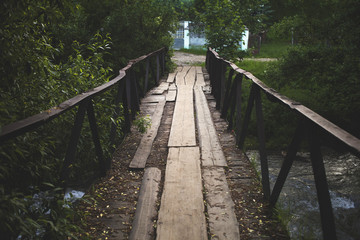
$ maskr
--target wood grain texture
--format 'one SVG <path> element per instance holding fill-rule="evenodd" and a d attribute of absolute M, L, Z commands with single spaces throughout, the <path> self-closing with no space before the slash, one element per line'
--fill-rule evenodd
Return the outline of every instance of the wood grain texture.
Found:
<path fill-rule="evenodd" d="M 174 112 L 170 134 L 169 139 L 168 146 L 171 147 L 192 146 L 196 146 L 195 125 L 194 117 L 193 100 L 193 90 L 192 86 L 182 85 L 178 85 L 178 92 Z"/>
<path fill-rule="evenodd" d="M 166 100 L 165 99 L 165 96 L 163 95 L 150 95 L 146 97 L 141 100 L 141 103 L 156 103 L 162 101 Z"/>
<path fill-rule="evenodd" d="M 190 66 L 183 66 L 181 70 L 180 71 L 178 67 L 178 71 L 176 75 L 176 79 L 175 82 L 177 86 L 182 85 L 186 85 L 185 81 L 185 77 L 190 68 Z"/>
<path fill-rule="evenodd" d="M 170 90 L 172 91 L 169 90 L 166 95 L 166 101 L 169 102 L 174 102 L 176 99 L 177 91 L 175 90 Z"/>
<path fill-rule="evenodd" d="M 196 77 L 196 81 L 195 85 L 198 86 L 205 86 L 205 82 L 204 77 L 202 73 L 197 73 Z"/>
<path fill-rule="evenodd" d="M 181 240 L 186 239 L 199 240 L 203 240 L 207 239 L 206 223 L 205 218 L 200 164 L 200 155 L 198 147 L 184 147 L 180 148 L 170 148 L 167 161 L 165 176 L 164 190 L 162 197 L 157 226 L 157 240 Z"/>
<path fill-rule="evenodd" d="M 154 232 L 153 220 L 157 215 L 157 205 L 156 203 L 159 190 L 159 186 L 161 179 L 161 171 L 157 168 L 147 168 L 144 173 L 137 204 L 136 209 L 134 220 L 132 226 L 132 230 L 129 237 L 130 240 L 151 240 Z"/>
<path fill-rule="evenodd" d="M 172 73 L 169 73 L 167 80 L 168 83 L 173 83 L 175 79 L 176 73 L 176 72 Z"/>
<path fill-rule="evenodd" d="M 200 145 L 202 156 L 202 162 L 203 166 L 227 166 L 226 159 L 222 150 L 211 115 L 207 102 L 206 98 L 203 92 L 200 87 L 195 87 L 194 92 L 195 90 L 196 121 L 198 129 L 198 133 Z"/>
<path fill-rule="evenodd" d="M 159 86 L 155 88 L 152 92 L 153 95 L 161 95 L 168 90 L 169 87 L 169 83 L 167 82 L 161 82 Z"/>
<path fill-rule="evenodd" d="M 186 75 L 185 76 L 185 85 L 194 86 L 196 78 L 196 69 L 193 65 L 188 71 Z"/>
<path fill-rule="evenodd" d="M 153 143 L 158 131 L 163 113 L 164 107 L 166 102 L 163 100 L 158 103 L 156 107 L 155 111 L 151 119 L 151 125 L 150 129 L 146 132 L 142 138 L 139 146 L 138 147 L 134 157 L 130 163 L 129 167 L 132 168 L 144 168 L 146 164 L 147 159 L 150 154 L 152 146 Z"/>
<path fill-rule="evenodd" d="M 213 239 L 226 240 L 240 239 L 239 226 L 236 218 L 235 211 L 235 207 L 228 186 L 225 174 L 224 169 L 220 167 L 212 167 L 208 168 L 203 168 L 203 177 L 206 196 L 207 210 L 208 212 L 210 233 Z"/>

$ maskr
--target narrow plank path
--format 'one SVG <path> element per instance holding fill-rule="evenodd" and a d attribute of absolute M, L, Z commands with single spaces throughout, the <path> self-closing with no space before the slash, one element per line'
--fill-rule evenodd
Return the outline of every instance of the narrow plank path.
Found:
<path fill-rule="evenodd" d="M 200 162 L 200 152 L 198 147 L 181 147 L 179 148 L 170 148 L 166 166 L 164 190 L 162 196 L 158 220 L 157 235 L 157 240 L 191 239 L 196 240 L 203 240 L 207 239 L 206 223 L 204 211 Z"/>
<path fill-rule="evenodd" d="M 254 172 L 248 159 L 235 145 L 235 138 L 227 129 L 227 123 L 220 117 L 220 113 L 216 110 L 214 97 L 209 94 L 211 90 L 205 68 L 190 66 L 181 66 L 161 80 L 159 85 L 147 93 L 141 101 L 140 116 L 150 116 L 151 126 L 146 133 L 140 134 L 133 125 L 132 131 L 117 150 L 113 160 L 112 169 L 106 177 L 94 187 L 97 204 L 83 206 L 85 212 L 91 212 L 86 221 L 92 223 L 86 234 L 93 239 L 167 239 L 171 240 L 184 239 L 252 239 L 288 239 L 276 221 L 271 220 L 270 215 Z"/>

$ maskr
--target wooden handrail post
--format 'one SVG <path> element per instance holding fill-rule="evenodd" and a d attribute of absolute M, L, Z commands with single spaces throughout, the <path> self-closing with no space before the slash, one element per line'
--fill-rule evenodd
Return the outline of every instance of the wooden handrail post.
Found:
<path fill-rule="evenodd" d="M 336 234 L 335 222 L 333 212 L 329 190 L 325 170 L 324 164 L 320 148 L 320 143 L 318 127 L 317 127 L 312 123 L 308 121 L 308 136 L 310 147 L 310 154 L 314 176 L 315 184 L 316 186 L 320 212 L 323 235 L 323 239 L 337 239 Z"/>
<path fill-rule="evenodd" d="M 240 106 L 238 104 L 238 94 L 241 95 L 241 90 L 242 74 L 237 74 L 235 77 L 234 81 L 233 79 L 233 84 L 231 85 L 230 96 L 228 100 L 226 100 L 230 106 L 230 116 L 228 119 L 228 124 L 229 122 L 228 129 L 229 130 L 231 130 L 233 128 L 234 124 L 235 121 L 235 125 L 237 121 L 238 120 L 234 119 L 235 111 L 240 107 L 240 109 L 239 111 L 241 111 L 241 104 Z M 238 89 L 239 87 L 240 84 L 240 90 Z M 240 105 L 241 103 L 241 101 L 240 100 Z"/>
<path fill-rule="evenodd" d="M 160 65 L 159 54 L 157 54 L 156 57 L 156 85 L 159 85 L 160 77 Z"/>
<path fill-rule="evenodd" d="M 104 160 L 103 151 L 101 145 L 99 136 L 97 128 L 96 119 L 94 110 L 93 105 L 93 101 L 91 100 L 88 105 L 87 109 L 87 113 L 91 131 L 95 148 L 96 154 L 98 158 L 102 176 L 105 176 L 108 169 L 110 169 L 111 164 L 111 160 L 109 159 Z"/>
<path fill-rule="evenodd" d="M 274 207 L 278 199 L 283 187 L 290 170 L 295 158 L 297 152 L 305 133 L 304 120 L 303 118 L 300 118 L 298 125 L 293 137 L 292 141 L 289 146 L 284 160 L 280 171 L 270 197 L 270 204 L 273 208 Z"/>
<path fill-rule="evenodd" d="M 149 59 L 146 59 L 146 65 L 145 76 L 144 91 L 144 95 L 145 95 L 148 89 L 148 85 L 149 73 Z"/>
<path fill-rule="evenodd" d="M 161 52 L 162 60 L 162 76 L 165 72 L 166 62 L 165 58 L 166 54 L 165 55 L 166 51 L 165 49 Z"/>
<path fill-rule="evenodd" d="M 269 174 L 268 163 L 266 151 L 265 140 L 264 120 L 263 116 L 262 107 L 261 95 L 259 87 L 255 86 L 255 105 L 257 121 L 257 128 L 259 144 L 259 149 L 261 165 L 262 181 L 262 183 L 265 199 L 269 199 L 270 197 L 270 191 Z"/>
<path fill-rule="evenodd" d="M 131 107 L 132 119 L 134 120 L 138 111 L 140 111 L 140 98 L 138 92 L 136 75 L 135 71 L 131 69 L 130 71 L 131 81 Z"/>
<path fill-rule="evenodd" d="M 69 173 L 69 167 L 75 158 L 76 154 L 77 146 L 81 131 L 84 119 L 85 114 L 89 101 L 90 100 L 85 101 L 79 105 L 77 113 L 75 119 L 71 134 L 66 153 L 65 158 L 60 176 L 61 176 L 61 178 L 65 183 L 66 185 L 68 177 Z"/>
<path fill-rule="evenodd" d="M 221 118 L 224 118 L 224 120 L 227 116 L 229 106 L 231 97 L 232 97 L 231 93 L 233 93 L 233 87 L 229 87 L 236 85 L 232 83 L 233 73 L 234 75 L 234 70 L 232 69 L 230 69 L 227 80 L 225 92 L 223 105 L 221 113 Z"/>
<path fill-rule="evenodd" d="M 255 92 L 255 86 L 256 85 L 252 84 L 249 97 L 247 106 L 244 118 L 243 125 L 241 129 L 241 130 L 237 136 L 237 144 L 240 149 L 242 149 L 244 144 L 248 126 L 250 121 L 252 109 L 254 104 Z"/>
<path fill-rule="evenodd" d="M 242 93 L 242 84 L 243 74 L 238 74 L 235 79 L 236 83 L 236 111 L 235 126 L 235 130 L 237 134 L 240 133 L 241 129 L 240 130 L 241 124 L 241 119 L 242 99 L 241 101 Z"/>
<path fill-rule="evenodd" d="M 120 113 L 120 103 L 122 100 L 124 85 L 125 84 L 124 81 L 119 82 L 117 88 L 117 93 L 114 101 L 115 107 L 113 116 L 113 120 L 116 121 Z M 115 149 L 115 137 L 117 128 L 116 123 L 117 122 L 111 122 L 110 137 L 110 142 L 113 152 Z"/>
<path fill-rule="evenodd" d="M 226 69 L 227 69 L 226 65 L 222 62 L 221 61 L 221 65 L 220 80 L 220 106 L 219 110 L 223 109 L 225 100 L 225 94 L 227 85 L 226 84 Z"/>
<path fill-rule="evenodd" d="M 130 79 L 127 75 L 125 78 L 125 85 L 123 91 L 124 89 L 123 100 L 124 118 L 125 122 L 124 131 L 124 133 L 129 133 L 131 129 L 131 117 L 129 111 L 131 109 L 130 106 L 131 97 L 130 96 Z"/>

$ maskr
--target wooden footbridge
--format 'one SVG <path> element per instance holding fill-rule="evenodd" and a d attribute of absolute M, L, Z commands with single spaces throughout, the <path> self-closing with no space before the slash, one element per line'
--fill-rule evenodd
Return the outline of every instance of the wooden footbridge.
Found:
<path fill-rule="evenodd" d="M 261 178 L 264 196 L 271 206 L 275 205 L 295 157 L 300 144 L 304 140 L 309 142 L 314 176 L 317 189 L 324 239 L 336 239 L 336 231 L 324 165 L 320 152 L 321 141 L 320 136 L 331 136 L 347 149 L 356 155 L 360 156 L 360 140 L 354 137 L 304 106 L 285 97 L 268 87 L 250 73 L 240 69 L 232 63 L 220 58 L 215 51 L 209 49 L 206 61 L 206 68 L 191 66 L 181 66 L 161 80 L 161 76 L 165 68 L 165 50 L 161 49 L 150 54 L 131 61 L 128 66 L 120 70 L 119 76 L 101 86 L 67 101 L 54 108 L 19 122 L 3 127 L 0 138 L 2 143 L 11 138 L 18 136 L 58 117 L 64 112 L 77 107 L 77 112 L 61 175 L 66 182 L 68 165 L 76 160 L 75 153 L 85 115 L 87 113 L 94 144 L 103 174 L 110 168 L 110 161 L 103 158 L 94 111 L 94 97 L 116 86 L 118 90 L 115 98 L 115 115 L 121 114 L 118 106 L 122 102 L 125 122 L 123 131 L 130 132 L 130 123 L 142 106 L 150 103 L 153 107 L 151 114 L 151 126 L 143 136 L 129 165 L 129 169 L 145 169 L 129 239 L 161 239 L 168 240 L 175 239 L 240 239 L 239 220 L 234 203 L 239 202 L 231 194 L 229 187 L 231 180 L 226 174 L 230 167 L 236 167 L 238 179 L 245 183 L 244 169 L 239 156 L 229 155 L 228 151 L 229 145 L 224 145 L 220 140 L 214 121 L 214 114 L 208 108 L 217 109 L 218 117 L 222 117 L 226 123 L 225 128 L 234 129 L 234 134 L 228 133 L 232 145 L 242 148 L 251 116 L 252 109 L 255 107 L 261 164 Z M 269 100 L 285 106 L 299 117 L 298 125 L 273 190 L 270 189 L 265 143 L 264 120 L 262 110 L 262 95 L 266 96 Z M 147 161 L 164 117 L 165 106 L 170 103 L 175 104 L 171 122 L 171 127 L 166 147 L 168 152 L 166 162 L 165 175 L 157 167 L 147 167 Z M 251 88 L 248 100 L 243 99 L 243 78 L 251 80 Z M 135 66 L 142 64 L 142 77 L 134 70 Z M 243 100 L 248 105 L 243 117 L 241 107 Z M 110 136 L 112 140 L 116 131 L 115 125 L 111 130 Z M 150 74 L 156 86 L 150 87 Z M 157 227 L 154 229 L 154 219 L 157 219 Z M 163 176 L 164 184 L 159 186 Z M 160 202 L 157 197 L 161 191 Z"/>
<path fill-rule="evenodd" d="M 166 82 L 162 82 L 159 87 L 155 88 L 152 93 L 143 99 L 144 102 L 158 102 L 152 118 L 153 123 L 150 130 L 144 135 L 129 168 L 144 168 L 151 150 L 152 142 L 156 136 L 165 102 L 175 101 L 175 106 L 168 143 L 168 154 L 165 173 L 165 180 L 159 213 L 158 214 L 156 208 L 157 195 L 152 192 L 160 187 L 156 184 L 161 181 L 160 170 L 155 168 L 146 169 L 137 209 L 130 239 L 147 239 L 147 235 L 154 230 L 152 220 L 158 216 L 156 239 L 208 239 L 207 223 L 205 213 L 208 217 L 208 222 L 211 234 L 222 239 L 239 239 L 240 235 L 233 202 L 230 193 L 225 175 L 224 169 L 227 165 L 226 160 L 219 141 L 203 89 L 206 85 L 201 67 L 189 66 L 177 67 L 176 72 L 169 74 Z M 204 200 L 204 190 L 207 194 Z"/>

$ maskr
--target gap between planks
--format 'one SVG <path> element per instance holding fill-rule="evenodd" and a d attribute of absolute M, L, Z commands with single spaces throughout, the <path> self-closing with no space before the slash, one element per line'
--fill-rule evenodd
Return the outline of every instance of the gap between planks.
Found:
<path fill-rule="evenodd" d="M 163 113 L 166 101 L 162 99 L 157 105 L 155 109 L 155 111 L 152 117 L 152 120 L 150 129 L 143 136 L 135 154 L 135 155 L 131 162 L 129 166 L 131 168 L 145 168 L 147 159 L 150 154 L 153 143 L 158 131 Z"/>

